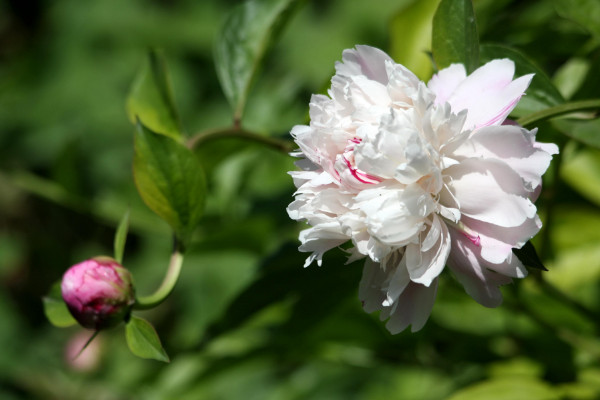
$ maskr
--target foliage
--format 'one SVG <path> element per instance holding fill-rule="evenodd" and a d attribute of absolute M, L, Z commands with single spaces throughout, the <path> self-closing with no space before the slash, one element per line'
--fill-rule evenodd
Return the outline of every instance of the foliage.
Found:
<path fill-rule="evenodd" d="M 600 51 L 598 6 L 594 0 L 486 1 L 445 1 L 435 21 L 435 1 L 225 1 L 59 1 L 26 7 L 15 1 L 0 3 L 0 217 L 0 346 L 0 399 L 194 399 L 203 398 L 310 399 L 519 399 L 594 399 L 600 397 L 599 285 L 600 161 L 597 108 Z M 288 142 L 290 127 L 305 122 L 310 93 L 322 92 L 343 49 L 364 43 L 393 51 L 398 60 L 432 52 L 438 67 L 465 61 L 472 69 L 492 58 L 508 57 L 516 61 L 517 75 L 536 72 L 529 91 L 512 116 L 525 119 L 537 112 L 538 140 L 560 143 L 561 156 L 554 160 L 538 204 L 545 228 L 533 242 L 548 271 L 532 270 L 530 277 L 504 288 L 505 303 L 497 309 L 485 309 L 474 302 L 446 275 L 430 320 L 421 333 L 390 336 L 375 315 L 364 314 L 356 296 L 361 263 L 345 264 L 342 250 L 326 256 L 323 267 L 301 268 L 306 255 L 296 251 L 299 228 L 284 213 L 294 188 L 286 172 L 294 168 L 292 158 L 273 149 Z M 56 329 L 45 320 L 41 298 L 54 323 L 65 326 L 72 322 L 52 285 L 70 265 L 97 254 L 115 253 L 134 274 L 138 293 L 151 293 L 162 278 L 170 249 L 170 226 L 187 245 L 185 264 L 175 291 L 160 307 L 140 314 L 155 325 L 163 344 L 137 315 L 126 326 L 128 340 L 117 329 L 104 332 L 75 360 L 64 355 L 81 331 L 77 328 Z M 170 354 L 170 365 L 136 358 L 125 350 L 133 337 L 135 352 L 163 360 Z M 224 133 L 241 127 L 263 138 L 252 142 Z M 213 136 L 192 152 L 186 146 L 198 131 Z M 426 79 L 433 70 L 421 61 L 415 64 L 420 77 Z M 593 106 L 572 113 L 575 100 Z M 461 23 L 474 14 L 477 30 Z M 408 20 L 418 35 L 399 27 Z M 432 48 L 427 33 L 433 22 Z M 163 48 L 146 56 L 145 48 Z"/>

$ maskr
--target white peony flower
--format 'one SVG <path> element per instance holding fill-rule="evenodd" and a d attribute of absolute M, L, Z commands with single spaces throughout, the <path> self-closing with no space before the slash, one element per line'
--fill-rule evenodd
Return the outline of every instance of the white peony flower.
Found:
<path fill-rule="evenodd" d="M 343 51 L 343 62 L 338 62 L 328 95 L 313 95 L 310 104 L 310 126 L 294 126 L 291 133 L 302 152 L 295 154 L 304 158 L 297 163 L 301 171 L 290 172 L 298 189 L 287 211 L 292 219 L 305 221 L 312 227 L 300 233 L 301 251 L 311 252 L 305 266 L 316 260 L 320 266 L 324 252 L 351 240 L 350 261 L 366 258 L 359 294 L 366 312 L 381 310 L 381 320 L 389 318 L 387 328 L 394 334 L 411 325 L 414 332 L 423 327 L 433 307 L 439 274 L 447 266 L 475 300 L 487 307 L 499 306 L 502 298 L 499 286 L 525 276 L 528 272 L 511 250 L 523 245 L 540 230 L 541 224 L 533 203 L 552 155 L 559 151 L 556 145 L 535 142 L 536 131 L 503 123 L 528 86 L 533 74 L 513 80 L 514 63 L 507 59 L 491 61 L 467 76 L 463 65 L 454 64 L 435 75 L 427 85 L 380 50 L 365 45 Z"/>

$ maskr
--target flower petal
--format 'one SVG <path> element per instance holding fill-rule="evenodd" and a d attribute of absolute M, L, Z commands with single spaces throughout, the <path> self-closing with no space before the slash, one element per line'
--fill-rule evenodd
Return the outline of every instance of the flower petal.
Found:
<path fill-rule="evenodd" d="M 392 307 L 385 307 L 380 314 L 380 319 L 384 320 L 389 317 L 386 327 L 393 335 L 399 333 L 411 325 L 411 332 L 419 331 L 426 323 L 431 313 L 436 298 L 438 281 L 436 278 L 429 287 L 424 286 L 413 282 L 409 283 L 398 299 L 396 304 Z"/>
<path fill-rule="evenodd" d="M 481 157 L 498 159 L 503 161 L 518 173 L 526 181 L 531 191 L 541 184 L 541 177 L 547 169 L 554 154 L 558 154 L 558 148 L 554 145 L 547 145 L 535 142 L 536 129 L 529 131 L 517 126 L 504 125 L 484 127 L 478 130 L 453 153 L 468 157 Z"/>
<path fill-rule="evenodd" d="M 434 92 L 436 96 L 435 100 L 435 104 L 441 104 L 445 103 L 461 82 L 462 83 L 467 77 L 466 71 L 463 64 L 452 64 L 448 67 L 441 70 L 431 78 L 427 85 L 430 90 Z"/>
<path fill-rule="evenodd" d="M 461 163 L 451 167 L 445 171 L 451 179 L 447 186 L 449 187 L 459 204 L 461 213 L 475 219 L 506 227 L 520 226 L 526 219 L 535 217 L 537 211 L 535 205 L 527 198 L 528 192 L 524 187 L 521 179 L 517 173 L 505 164 L 495 160 L 473 159 L 464 159 Z M 454 199 L 449 198 L 442 192 L 441 200 L 443 204 L 453 205 Z"/>
<path fill-rule="evenodd" d="M 529 240 L 538 233 L 542 225 L 537 215 L 533 218 L 527 219 L 521 225 L 513 227 L 504 227 L 463 216 L 461 222 L 471 230 L 479 235 L 481 248 L 481 254 L 482 258 L 492 264 L 500 264 L 512 256 L 512 249 L 521 247 Z"/>
<path fill-rule="evenodd" d="M 338 75 L 349 76 L 363 75 L 370 79 L 374 80 L 385 85 L 388 81 L 387 73 L 385 66 L 387 61 L 393 63 L 393 60 L 384 52 L 376 48 L 364 45 L 358 45 L 353 49 L 348 49 L 343 51 L 342 58 L 343 62 L 336 62 L 335 68 Z"/>
<path fill-rule="evenodd" d="M 513 280 L 507 276 L 488 270 L 482 264 L 479 249 L 472 241 L 456 229 L 450 228 L 450 232 L 453 248 L 448 259 L 448 266 L 458 280 L 463 286 L 468 294 L 481 304 L 487 307 L 496 307 L 502 303 L 502 294 L 498 287 L 509 283 Z"/>
<path fill-rule="evenodd" d="M 434 303 L 437 291 L 437 279 L 428 287 L 410 282 L 404 266 L 399 265 L 394 268 L 388 265 L 385 270 L 380 264 L 367 259 L 364 268 L 359 290 L 359 297 L 363 304 L 364 311 L 370 312 L 381 310 L 380 318 L 383 320 L 389 318 L 386 328 L 393 334 L 399 333 L 410 325 L 412 332 L 418 331 L 423 327 L 429 316 Z"/>
<path fill-rule="evenodd" d="M 501 59 L 492 61 L 479 68 L 461 82 L 446 100 L 451 104 L 453 112 L 457 113 L 467 108 L 468 112 L 465 128 L 470 129 L 490 125 L 500 125 L 516 105 L 520 98 L 524 93 L 533 77 L 533 74 L 526 75 L 513 81 L 515 67 L 513 62 L 508 59 Z"/>
<path fill-rule="evenodd" d="M 428 287 L 433 281 L 443 270 L 447 260 L 451 248 L 450 235 L 446 226 L 437 215 L 434 215 L 432 224 L 429 229 L 422 244 L 411 244 L 407 245 L 405 255 L 406 265 L 412 281 Z M 426 234 L 422 231 L 421 236 Z"/>

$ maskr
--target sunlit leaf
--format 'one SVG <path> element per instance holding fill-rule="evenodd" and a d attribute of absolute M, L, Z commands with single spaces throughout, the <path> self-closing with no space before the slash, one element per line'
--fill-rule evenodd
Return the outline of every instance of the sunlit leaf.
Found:
<path fill-rule="evenodd" d="M 473 7 L 471 0 L 442 0 L 439 5 L 433 19 L 432 42 L 432 50 L 434 59 L 439 70 L 447 67 L 453 63 L 459 63 L 464 64 L 468 74 L 474 71 L 479 65 L 479 48 L 478 35 Z"/>
<path fill-rule="evenodd" d="M 448 398 L 448 400 L 514 400 L 528 400 L 532 399 L 543 400 L 557 400 L 561 398 L 560 394 L 546 383 L 533 377 L 511 377 L 506 378 L 490 380 L 474 384 L 463 389 Z"/>
<path fill-rule="evenodd" d="M 142 358 L 153 359 L 164 362 L 169 362 L 169 358 L 162 345 L 155 329 L 149 322 L 141 318 L 132 315 L 126 326 L 126 338 L 127 344 L 131 352 L 135 355 Z"/>
<path fill-rule="evenodd" d="M 206 184 L 203 171 L 200 164 L 192 152 L 184 146 L 168 137 L 156 133 L 139 123 L 136 128 L 134 162 L 134 179 L 139 193 L 146 204 L 172 227 L 179 239 L 185 244 L 197 225 L 203 212 L 206 188 Z"/>
<path fill-rule="evenodd" d="M 120 222 L 117 229 L 114 240 L 114 258 L 118 263 L 122 263 L 124 251 L 129 225 L 129 218 L 130 212 L 128 210 L 123 217 Z"/>
<path fill-rule="evenodd" d="M 597 205 L 600 205 L 600 151 L 593 149 L 586 148 L 574 153 L 564 151 L 563 162 L 561 168 L 561 176 L 569 185 L 586 198 Z"/>
<path fill-rule="evenodd" d="M 162 52 L 151 50 L 130 91 L 127 101 L 127 110 L 130 120 L 135 124 L 138 118 L 146 126 L 153 131 L 173 138 L 177 140 L 181 140 L 182 129 L 175 105 L 165 59 Z"/>
<path fill-rule="evenodd" d="M 593 147 L 600 150 L 600 119 L 597 119 L 589 121 L 582 121 L 570 120 L 564 119 L 566 120 L 558 120 L 553 122 L 554 126 L 561 132 L 570 137 L 582 143 Z"/>
<path fill-rule="evenodd" d="M 77 324 L 77 322 L 70 313 L 62 297 L 61 292 L 60 281 L 53 285 L 47 296 L 43 297 L 44 312 L 49 321 L 56 327 L 68 327 Z"/>
<path fill-rule="evenodd" d="M 287 21 L 297 0 L 249 0 L 239 5 L 231 11 L 225 20 L 217 38 L 214 55 L 217 73 L 224 92 L 234 111 L 234 120 L 241 119 L 250 87 L 268 49 Z"/>
<path fill-rule="evenodd" d="M 440 0 L 420 0 L 413 2 L 407 7 L 399 11 L 394 17 L 390 25 L 390 55 L 397 62 L 405 66 L 414 73 L 422 80 L 426 81 L 431 77 L 433 70 L 432 62 L 427 52 L 431 51 L 431 36 L 433 16 Z"/>

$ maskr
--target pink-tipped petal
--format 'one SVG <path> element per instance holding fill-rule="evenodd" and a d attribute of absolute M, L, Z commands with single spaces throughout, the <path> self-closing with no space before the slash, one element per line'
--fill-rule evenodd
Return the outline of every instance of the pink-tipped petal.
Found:
<path fill-rule="evenodd" d="M 513 81 L 514 71 L 514 63 L 506 58 L 489 62 L 475 71 L 459 84 L 447 100 L 452 105 L 452 111 L 456 113 L 467 108 L 468 112 L 465 128 L 470 129 L 491 125 L 500 125 L 516 105 L 520 98 L 524 93 L 533 77 L 532 74 L 521 77 Z"/>

